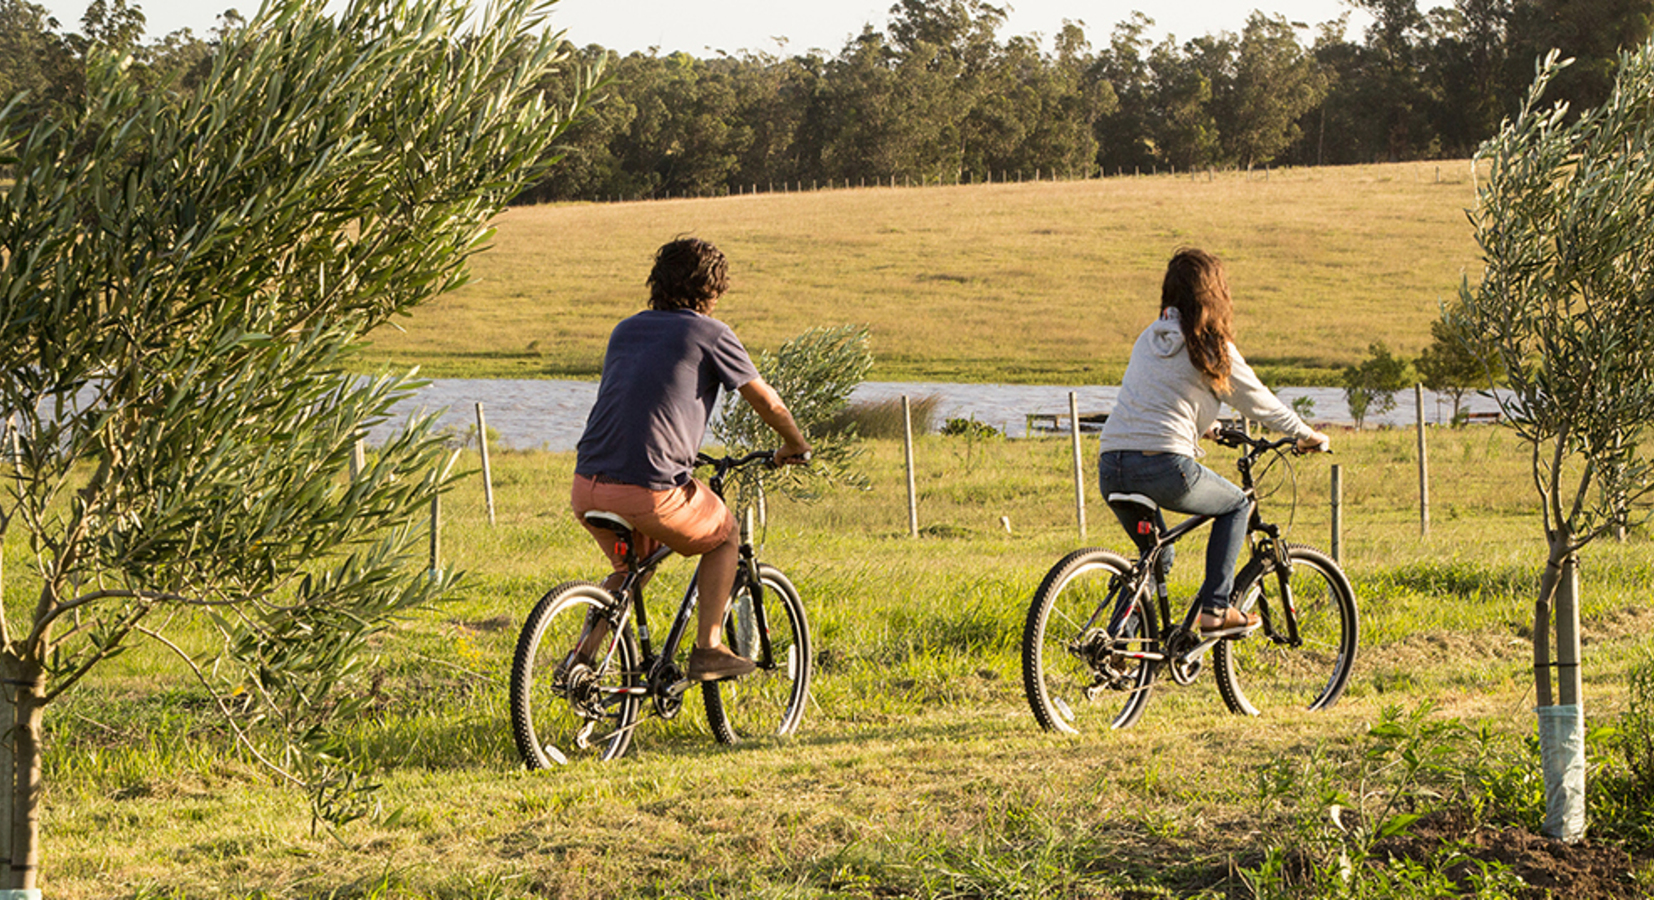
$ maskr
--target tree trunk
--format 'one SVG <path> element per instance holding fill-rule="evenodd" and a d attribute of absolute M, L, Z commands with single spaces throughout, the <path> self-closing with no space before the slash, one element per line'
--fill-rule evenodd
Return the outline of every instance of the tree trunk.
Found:
<path fill-rule="evenodd" d="M 8 726 L 0 743 L 0 777 L 9 801 L 10 820 L 0 844 L 7 851 L 0 877 L 0 898 L 35 896 L 39 856 L 39 812 L 42 793 L 42 781 L 40 737 L 44 706 L 41 702 L 41 674 L 39 667 L 9 658 L 5 667 L 6 684 L 0 694 L 0 723 Z"/>
<path fill-rule="evenodd" d="M 1542 829 L 1543 835 L 1570 843 L 1583 839 L 1586 831 L 1584 728 L 1580 658 L 1577 557 L 1572 554 L 1559 555 L 1554 547 L 1542 583 L 1540 599 L 1536 605 L 1535 644 L 1537 716 L 1547 811 Z M 1548 646 L 1554 617 L 1556 662 L 1550 662 Z M 1556 705 L 1552 705 L 1552 665 L 1555 669 Z"/>
<path fill-rule="evenodd" d="M 1548 562 L 1542 574 L 1539 593 L 1536 599 L 1532 632 L 1534 656 L 1534 674 L 1536 694 L 1536 707 L 1547 707 L 1553 705 L 1553 698 L 1550 647 L 1551 609 L 1560 570 L 1555 563 Z"/>
<path fill-rule="evenodd" d="M 16 661 L 7 654 L 0 668 L 0 809 L 10 810 L 14 808 L 15 786 L 15 757 L 12 737 L 16 720 L 16 692 L 14 682 L 18 680 Z M 0 827 L 0 871 L 9 870 L 12 857 L 13 837 L 10 827 Z"/>

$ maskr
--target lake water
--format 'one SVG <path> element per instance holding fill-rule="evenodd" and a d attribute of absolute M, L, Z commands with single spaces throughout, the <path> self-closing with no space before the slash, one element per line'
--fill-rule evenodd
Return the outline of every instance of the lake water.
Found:
<path fill-rule="evenodd" d="M 482 402 L 487 425 L 505 446 L 522 449 L 573 450 L 598 389 L 596 381 L 540 380 L 452 379 L 435 381 L 397 409 L 398 415 L 445 409 L 438 422 L 463 432 L 476 424 L 475 403 Z M 865 382 L 852 394 L 852 402 L 873 402 L 905 396 L 938 398 L 935 425 L 952 418 L 975 418 L 1013 437 L 1027 436 L 1027 416 L 1040 413 L 1067 415 L 1070 391 L 1076 393 L 1081 414 L 1111 411 L 1119 386 L 1065 386 L 907 382 Z M 1352 425 L 1342 388 L 1282 388 L 1277 393 L 1288 403 L 1307 396 L 1314 404 L 1310 422 Z M 1413 390 L 1397 392 L 1395 409 L 1382 416 L 1368 416 L 1367 425 L 1411 426 L 1415 421 Z M 1444 422 L 1452 413 L 1451 398 L 1425 391 L 1426 422 Z M 1498 409 L 1494 399 L 1471 394 L 1464 399 L 1472 412 L 1492 412 Z M 382 440 L 389 428 L 369 434 L 370 441 Z"/>

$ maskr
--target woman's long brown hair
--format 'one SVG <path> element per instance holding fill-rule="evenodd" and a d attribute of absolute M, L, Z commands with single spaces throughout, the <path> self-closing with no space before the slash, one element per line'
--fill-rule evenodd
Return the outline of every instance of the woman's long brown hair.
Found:
<path fill-rule="evenodd" d="M 1187 353 L 1192 364 L 1205 376 L 1215 393 L 1225 396 L 1230 390 L 1231 361 L 1228 347 L 1233 338 L 1233 306 L 1223 266 L 1216 256 L 1195 248 L 1185 248 L 1177 251 L 1169 263 L 1163 284 L 1161 309 L 1174 308 L 1178 310 Z"/>

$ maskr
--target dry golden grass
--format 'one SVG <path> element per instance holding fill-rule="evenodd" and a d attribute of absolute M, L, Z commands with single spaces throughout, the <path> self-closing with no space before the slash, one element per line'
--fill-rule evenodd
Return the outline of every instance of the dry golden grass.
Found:
<path fill-rule="evenodd" d="M 511 209 L 500 218 L 493 247 L 474 259 L 475 281 L 399 323 L 407 332 L 380 331 L 368 362 L 423 366 L 428 375 L 480 377 L 593 377 L 598 371 L 606 337 L 614 322 L 641 307 L 653 250 L 675 235 L 692 233 L 717 243 L 731 259 L 733 286 L 717 311 L 753 349 L 770 348 L 816 324 L 868 324 L 877 360 L 873 380 L 997 381 L 1031 383 L 1107 383 L 1118 379 L 1134 337 L 1156 312 L 1163 261 L 1180 245 L 1202 246 L 1225 258 L 1236 298 L 1240 347 L 1276 383 L 1327 383 L 1338 368 L 1364 358 L 1369 341 L 1384 339 L 1397 354 L 1414 356 L 1426 343 L 1439 306 L 1477 261 L 1464 210 L 1474 201 L 1469 165 L 1456 162 L 1273 171 L 951 187 L 862 189 L 629 203 L 556 205 Z"/>

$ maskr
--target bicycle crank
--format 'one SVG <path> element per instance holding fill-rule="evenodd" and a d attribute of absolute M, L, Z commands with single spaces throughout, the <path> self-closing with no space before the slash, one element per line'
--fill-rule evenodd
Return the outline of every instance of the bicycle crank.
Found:
<path fill-rule="evenodd" d="M 674 665 L 666 665 L 658 668 L 652 673 L 650 692 L 656 712 L 661 718 L 669 720 L 675 717 L 682 709 L 684 695 L 692 685 Z"/>
<path fill-rule="evenodd" d="M 1167 656 L 1172 677 L 1175 683 L 1185 686 L 1192 684 L 1202 670 L 1204 653 L 1213 645 L 1213 641 L 1202 641 L 1191 632 L 1183 628 L 1178 628 L 1172 632 L 1167 641 Z"/>

